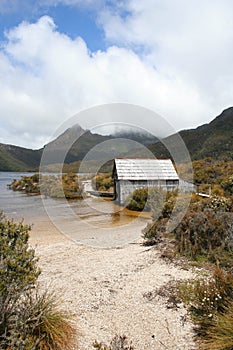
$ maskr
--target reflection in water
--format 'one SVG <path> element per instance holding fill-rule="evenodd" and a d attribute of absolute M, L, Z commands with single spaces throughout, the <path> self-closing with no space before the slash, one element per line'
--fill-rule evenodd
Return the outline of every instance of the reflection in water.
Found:
<path fill-rule="evenodd" d="M 119 212 L 115 212 L 117 213 L 112 214 L 111 219 L 112 217 L 111 224 L 113 225 L 118 224 L 120 222 L 121 218 L 121 214 Z"/>

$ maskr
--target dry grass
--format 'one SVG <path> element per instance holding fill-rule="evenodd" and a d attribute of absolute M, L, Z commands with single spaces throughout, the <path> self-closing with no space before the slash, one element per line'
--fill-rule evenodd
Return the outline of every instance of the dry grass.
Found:
<path fill-rule="evenodd" d="M 233 348 L 233 302 L 230 302 L 228 306 L 226 307 L 225 312 L 220 314 L 217 319 L 215 323 L 209 330 L 207 339 L 204 341 L 200 348 L 202 350 L 232 350 Z"/>
<path fill-rule="evenodd" d="M 27 323 L 29 326 L 28 331 L 32 340 L 37 346 L 38 350 L 72 350 L 74 345 L 77 345 L 76 332 L 72 318 L 68 313 L 60 308 L 59 300 L 55 294 L 47 292 L 42 294 L 30 299 L 31 300 L 26 301 L 26 305 L 28 309 L 28 314 Z"/>

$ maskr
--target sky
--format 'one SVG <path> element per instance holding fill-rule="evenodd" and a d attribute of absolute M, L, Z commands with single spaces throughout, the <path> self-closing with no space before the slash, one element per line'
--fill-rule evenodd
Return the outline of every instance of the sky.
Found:
<path fill-rule="evenodd" d="M 0 0 L 0 143 L 8 143 L 30 148 L 40 148 L 49 141 L 57 128 L 75 114 L 100 105 L 121 103 L 137 105 L 155 112 L 163 118 L 176 130 L 192 128 L 211 121 L 225 109 L 233 105 L 233 2 L 228 0 L 71 0 Z M 79 123 L 84 128 L 104 122 L 117 122 L 118 117 L 104 119 L 97 113 L 91 122 L 84 119 Z M 140 118 L 139 123 L 153 133 L 157 133 L 157 125 L 149 120 Z"/>

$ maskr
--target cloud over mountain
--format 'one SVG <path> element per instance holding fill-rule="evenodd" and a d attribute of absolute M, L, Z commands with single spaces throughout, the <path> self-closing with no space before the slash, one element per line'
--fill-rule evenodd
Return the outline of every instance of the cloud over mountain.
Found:
<path fill-rule="evenodd" d="M 231 2 L 224 0 L 220 2 L 207 0 L 203 2 L 177 0 L 172 2 L 167 0 L 145 1 L 129 1 L 111 2 L 99 1 L 95 19 L 105 32 L 106 47 L 92 53 L 83 39 L 79 36 L 74 39 L 61 32 L 51 16 L 46 15 L 33 22 L 23 22 L 8 31 L 0 49 L 0 96 L 1 100 L 0 111 L 0 142 L 7 143 L 10 138 L 12 143 L 32 147 L 40 147 L 49 140 L 49 136 L 65 119 L 82 110 L 100 104 L 122 102 L 136 104 L 152 109 L 168 120 L 177 130 L 196 126 L 207 121 L 209 116 L 216 115 L 224 108 L 232 104 L 233 88 L 233 23 L 230 15 L 233 10 Z M 60 3 L 69 6 L 79 6 L 81 1 L 69 0 L 45 1 L 48 7 Z M 143 125 L 149 128 L 156 133 L 156 125 Z M 101 116 L 97 116 L 95 122 L 101 122 Z"/>

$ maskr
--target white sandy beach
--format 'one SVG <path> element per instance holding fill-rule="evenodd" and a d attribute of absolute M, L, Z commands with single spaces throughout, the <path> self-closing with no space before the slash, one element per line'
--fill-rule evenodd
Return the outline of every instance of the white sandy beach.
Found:
<path fill-rule="evenodd" d="M 189 278 L 192 274 L 160 259 L 160 252 L 155 248 L 144 247 L 140 243 L 140 236 L 141 228 L 132 227 L 138 242 L 129 243 L 119 247 L 103 249 L 77 244 L 59 233 L 55 227 L 47 222 L 41 225 L 37 223 L 34 227 L 31 236 L 31 243 L 36 249 L 37 254 L 40 258 L 39 264 L 43 270 L 40 280 L 41 286 L 52 288 L 62 295 L 63 306 L 72 313 L 77 321 L 77 328 L 80 333 L 79 338 L 79 350 L 93 350 L 92 344 L 95 340 L 109 342 L 115 334 L 125 334 L 133 343 L 135 350 L 159 350 L 165 349 L 188 350 L 195 349 L 195 345 L 192 339 L 192 326 L 183 307 L 176 309 L 168 309 L 166 305 L 166 299 L 156 295 L 156 290 L 172 280 Z M 153 298 L 146 298 L 150 294 Z"/>

